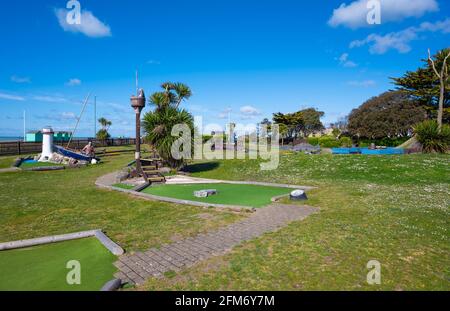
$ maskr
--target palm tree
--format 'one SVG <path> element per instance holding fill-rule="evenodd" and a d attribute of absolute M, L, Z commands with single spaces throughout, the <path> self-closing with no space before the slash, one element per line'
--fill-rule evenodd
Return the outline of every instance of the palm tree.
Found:
<path fill-rule="evenodd" d="M 170 106 L 173 99 L 171 98 L 173 94 L 171 93 L 160 92 L 156 92 L 150 96 L 149 101 L 150 104 L 156 106 L 156 109 L 159 110 L 165 109 L 165 108 Z"/>
<path fill-rule="evenodd" d="M 112 122 L 103 117 L 101 118 L 99 118 L 98 121 L 100 124 L 102 128 L 103 129 L 107 131 L 112 124 Z"/>
<path fill-rule="evenodd" d="M 186 124 L 190 129 L 193 134 L 194 126 L 193 116 L 184 109 L 180 110 L 179 106 L 183 100 L 188 99 L 192 94 L 190 89 L 187 85 L 180 83 L 176 83 L 166 82 L 161 85 L 162 91 L 152 94 L 149 99 L 150 104 L 155 106 L 154 110 L 145 114 L 143 118 L 143 126 L 148 142 L 154 146 L 158 152 L 160 157 L 169 165 L 173 168 L 178 168 L 183 165 L 185 159 L 177 160 L 172 157 L 171 150 L 172 144 L 180 138 L 171 136 L 172 129 L 175 125 L 182 124 Z"/>
<path fill-rule="evenodd" d="M 192 95 L 192 92 L 190 88 L 186 85 L 182 83 L 175 83 L 174 86 L 174 90 L 177 95 L 177 96 L 176 108 L 178 108 L 182 101 L 185 100 L 189 99 Z"/>
<path fill-rule="evenodd" d="M 143 120 L 143 126 L 148 142 L 155 147 L 160 157 L 172 168 L 179 168 L 184 164 L 184 160 L 179 160 L 172 158 L 171 149 L 174 142 L 180 138 L 171 135 L 172 129 L 175 125 L 182 124 L 186 124 L 191 129 L 191 133 L 193 133 L 194 127 L 194 120 L 192 115 L 184 109 L 180 110 L 174 107 L 166 107 L 164 110 L 156 109 L 145 114 Z M 191 146 L 192 144 L 192 135 L 191 137 Z"/>
<path fill-rule="evenodd" d="M 96 135 L 97 139 L 104 141 L 111 137 L 108 131 L 110 127 L 112 124 L 112 122 L 103 117 L 101 118 L 99 118 L 98 121 L 100 124 L 102 128 L 98 131 Z"/>
<path fill-rule="evenodd" d="M 161 92 L 154 93 L 150 99 L 150 103 L 154 104 L 158 107 L 167 106 L 172 106 L 178 108 L 182 101 L 188 99 L 192 96 L 192 92 L 190 88 L 186 84 L 180 83 L 165 82 L 160 87 L 164 90 Z M 155 94 L 157 98 L 152 98 Z"/>

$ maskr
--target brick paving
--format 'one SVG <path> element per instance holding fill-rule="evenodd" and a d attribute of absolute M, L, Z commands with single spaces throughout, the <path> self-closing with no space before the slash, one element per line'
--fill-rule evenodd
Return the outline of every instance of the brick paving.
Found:
<path fill-rule="evenodd" d="M 124 282 L 139 285 L 144 283 L 150 277 L 160 278 L 164 277 L 164 273 L 170 271 L 176 272 L 194 265 L 214 256 L 222 255 L 241 243 L 258 237 L 268 232 L 272 232 L 277 230 L 293 221 L 302 220 L 319 209 L 307 206 L 298 206 L 278 204 L 259 209 L 249 217 L 243 220 L 227 226 L 223 228 L 165 245 L 160 248 L 152 248 L 144 252 L 138 252 L 131 254 L 122 255 L 115 264 L 119 271 L 114 276 L 120 279 Z"/>

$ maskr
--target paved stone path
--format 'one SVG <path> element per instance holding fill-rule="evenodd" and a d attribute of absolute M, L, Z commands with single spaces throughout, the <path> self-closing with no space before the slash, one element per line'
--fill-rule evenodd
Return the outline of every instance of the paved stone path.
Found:
<path fill-rule="evenodd" d="M 119 259 L 114 265 L 120 270 L 114 276 L 120 279 L 124 282 L 132 283 L 138 285 L 143 284 L 145 280 L 151 277 L 162 278 L 165 272 L 172 271 L 176 272 L 196 264 L 213 256 L 222 255 L 241 243 L 260 236 L 268 232 L 272 232 L 277 230 L 293 221 L 301 220 L 313 213 L 318 212 L 317 208 L 306 206 L 297 206 L 289 205 L 275 204 L 273 205 L 259 209 L 249 217 L 243 220 L 214 231 L 165 245 L 158 249 L 153 247 L 147 251 L 123 255 Z"/>

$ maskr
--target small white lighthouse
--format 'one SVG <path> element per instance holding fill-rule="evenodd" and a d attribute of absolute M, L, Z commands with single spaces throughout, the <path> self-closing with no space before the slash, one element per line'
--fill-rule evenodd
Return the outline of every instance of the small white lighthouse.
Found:
<path fill-rule="evenodd" d="M 49 161 L 53 154 L 53 140 L 54 132 L 53 130 L 49 125 L 42 130 L 43 136 L 42 153 L 40 158 L 39 161 L 44 162 Z"/>

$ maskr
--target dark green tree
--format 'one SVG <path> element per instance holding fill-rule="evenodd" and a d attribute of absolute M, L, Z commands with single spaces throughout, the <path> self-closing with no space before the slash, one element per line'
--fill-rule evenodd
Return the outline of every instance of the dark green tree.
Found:
<path fill-rule="evenodd" d="M 112 122 L 103 117 L 101 118 L 98 119 L 99 124 L 100 122 L 101 128 L 96 134 L 96 138 L 99 140 L 104 141 L 110 138 L 109 129 L 112 124 Z"/>
<path fill-rule="evenodd" d="M 443 72 L 446 76 L 443 82 L 444 84 L 442 106 L 442 119 L 445 124 L 450 122 L 450 84 L 448 73 L 450 70 L 450 63 L 447 61 L 445 68 L 443 65 L 450 52 L 450 48 L 447 48 L 440 51 L 436 54 L 428 59 L 424 59 L 421 61 L 425 64 L 415 71 L 407 71 L 401 78 L 392 78 L 398 90 L 401 90 L 423 105 L 427 109 L 429 118 L 438 118 L 439 102 L 441 91 L 441 83 L 440 79 L 433 68 L 433 61 L 438 73 Z"/>
<path fill-rule="evenodd" d="M 348 123 L 348 131 L 352 136 L 371 139 L 403 137 L 411 136 L 414 125 L 426 119 L 427 115 L 426 111 L 421 103 L 400 91 L 389 91 L 370 99 L 357 108 L 353 110 L 349 116 Z"/>
<path fill-rule="evenodd" d="M 298 112 L 284 114 L 280 112 L 273 115 L 273 119 L 274 123 L 281 125 L 282 123 L 286 128 L 285 130 L 286 134 L 286 138 L 290 139 L 294 139 L 298 137 L 299 136 L 304 125 L 303 115 Z"/>
<path fill-rule="evenodd" d="M 303 117 L 303 126 L 301 127 L 301 131 L 302 131 L 305 137 L 307 137 L 311 134 L 315 132 L 321 131 L 325 128 L 324 127 L 320 119 L 324 116 L 324 112 L 316 110 L 315 108 L 309 108 L 299 111 L 299 112 Z"/>
<path fill-rule="evenodd" d="M 180 138 L 172 135 L 172 130 L 174 126 L 183 124 L 188 126 L 192 135 L 194 132 L 194 118 L 190 113 L 183 109 L 179 108 L 180 103 L 191 96 L 191 91 L 186 85 L 179 83 L 165 83 L 161 86 L 165 91 L 153 93 L 149 99 L 150 104 L 155 105 L 155 109 L 145 114 L 143 118 L 143 128 L 149 143 L 155 147 L 158 152 L 160 157 L 172 168 L 178 168 L 182 166 L 186 159 L 175 159 L 172 157 L 171 150 L 173 143 Z M 191 144 L 193 135 L 191 136 Z"/>

